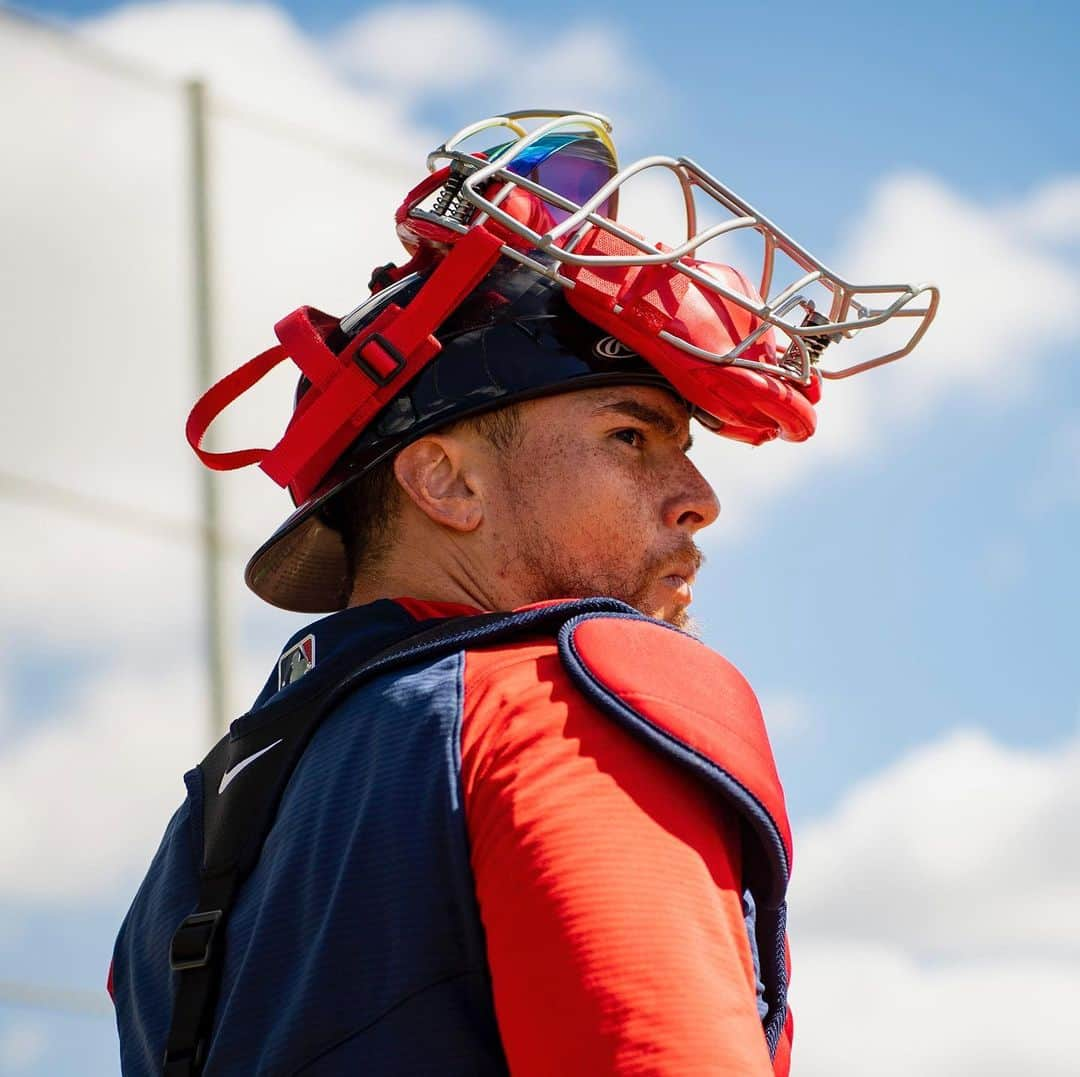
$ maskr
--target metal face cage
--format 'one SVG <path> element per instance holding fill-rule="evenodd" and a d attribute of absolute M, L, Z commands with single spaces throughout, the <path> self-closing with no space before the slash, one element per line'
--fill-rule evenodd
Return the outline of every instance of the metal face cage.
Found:
<path fill-rule="evenodd" d="M 407 216 L 462 234 L 490 220 L 523 241 L 502 247 L 502 253 L 571 290 L 576 284 L 560 270 L 564 267 L 667 266 L 755 316 L 755 327 L 725 353 L 710 351 L 665 328 L 658 337 L 700 360 L 744 368 L 807 386 L 815 373 L 832 380 L 847 377 L 907 356 L 922 338 L 938 310 L 939 289 L 931 283 L 857 284 L 842 278 L 709 172 L 687 157 L 648 156 L 616 171 L 588 200 L 579 203 L 523 174 L 528 169 L 511 170 L 539 140 L 563 133 L 597 139 L 617 162 L 609 120 L 597 113 L 531 109 L 494 116 L 463 128 L 427 156 L 429 171 L 450 164 L 453 177 L 453 196 L 426 208 L 414 205 Z M 656 171 L 675 175 L 681 194 L 686 236 L 676 247 L 650 242 L 616 221 L 614 211 L 621 188 L 633 177 Z M 702 268 L 695 255 L 711 240 L 740 233 L 755 233 L 763 244 L 758 289 L 761 301 L 726 286 Z M 826 368 L 819 363 L 825 346 L 887 323 L 894 318 L 912 319 L 915 324 L 903 345 L 844 367 Z M 557 222 L 541 235 L 502 207 L 516 189 L 543 202 Z M 593 229 L 601 230 L 637 252 L 628 254 L 579 254 L 575 249 Z M 746 352 L 773 328 L 780 333 L 774 363 L 747 358 Z M 502 132 L 488 158 L 462 149 L 465 142 L 486 131 Z M 707 215 L 721 215 L 717 223 L 700 226 L 695 193 L 700 191 L 707 197 Z M 781 255 L 793 264 L 795 277 L 785 281 L 778 271 Z M 523 121 L 543 121 L 529 129 Z"/>

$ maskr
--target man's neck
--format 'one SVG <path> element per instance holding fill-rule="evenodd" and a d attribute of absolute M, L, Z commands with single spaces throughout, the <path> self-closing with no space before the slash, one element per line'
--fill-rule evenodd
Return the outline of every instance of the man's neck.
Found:
<path fill-rule="evenodd" d="M 352 607 L 383 599 L 408 597 L 420 600 L 467 606 L 483 610 L 511 609 L 530 599 L 507 594 L 480 577 L 463 558 L 448 555 L 447 551 L 427 551 L 419 555 L 403 544 L 398 546 L 376 567 L 358 575 L 348 605 Z"/>

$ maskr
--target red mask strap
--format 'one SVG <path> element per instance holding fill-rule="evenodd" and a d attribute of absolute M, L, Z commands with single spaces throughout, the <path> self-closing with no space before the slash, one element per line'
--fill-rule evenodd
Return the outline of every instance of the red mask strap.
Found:
<path fill-rule="evenodd" d="M 278 345 L 263 352 L 217 382 L 196 402 L 189 415 L 185 431 L 190 445 L 206 468 L 218 471 L 232 470 L 260 462 L 269 450 L 256 448 L 226 452 L 212 452 L 201 447 L 201 442 L 213 420 L 230 404 L 251 388 L 276 366 L 289 357 L 284 348 Z"/>
<path fill-rule="evenodd" d="M 300 308 L 278 323 L 275 330 L 282 343 L 245 364 L 210 388 L 193 408 L 187 423 L 187 439 L 205 465 L 215 470 L 229 470 L 256 463 L 280 486 L 290 486 L 297 501 L 305 500 L 335 460 L 370 421 L 442 348 L 433 333 L 493 267 L 500 255 L 502 242 L 484 228 L 473 228 L 456 242 L 405 309 L 391 303 L 337 355 L 326 344 L 325 331 L 334 320 L 309 308 Z M 272 450 L 252 449 L 213 454 L 199 447 L 212 420 L 286 357 L 291 357 L 312 382 L 280 441 Z"/>

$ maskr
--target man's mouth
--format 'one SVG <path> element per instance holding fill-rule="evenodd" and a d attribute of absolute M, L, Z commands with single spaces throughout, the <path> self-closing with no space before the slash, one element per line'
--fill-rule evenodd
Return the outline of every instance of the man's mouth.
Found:
<path fill-rule="evenodd" d="M 678 570 L 663 577 L 661 582 L 674 590 L 681 603 L 688 606 L 693 600 L 692 583 L 696 573 L 694 569 Z"/>
<path fill-rule="evenodd" d="M 672 592 L 671 600 L 675 606 L 684 608 L 690 605 L 693 599 L 692 585 L 705 556 L 694 545 L 685 546 L 675 552 L 671 560 L 660 564 L 660 571 L 668 570 L 657 579 L 660 586 Z"/>

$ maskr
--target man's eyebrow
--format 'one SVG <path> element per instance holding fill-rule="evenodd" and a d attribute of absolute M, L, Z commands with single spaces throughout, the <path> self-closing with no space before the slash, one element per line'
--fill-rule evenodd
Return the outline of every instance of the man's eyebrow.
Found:
<path fill-rule="evenodd" d="M 596 414 L 611 412 L 626 415 L 653 426 L 666 436 L 673 437 L 679 433 L 680 427 L 667 412 L 632 399 L 624 399 L 598 406 L 595 410 Z M 693 438 L 689 434 L 683 446 L 683 451 L 687 451 L 692 446 Z"/>

